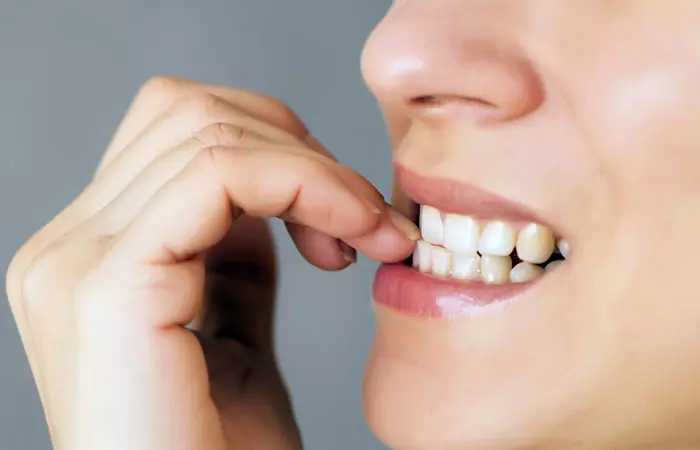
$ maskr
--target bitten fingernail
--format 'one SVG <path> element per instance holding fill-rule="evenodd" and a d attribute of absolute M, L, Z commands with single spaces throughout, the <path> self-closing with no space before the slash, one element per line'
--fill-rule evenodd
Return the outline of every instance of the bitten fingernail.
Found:
<path fill-rule="evenodd" d="M 353 264 L 357 262 L 357 253 L 355 249 L 351 247 L 342 240 L 338 240 L 339 245 L 343 259 L 347 262 Z"/>

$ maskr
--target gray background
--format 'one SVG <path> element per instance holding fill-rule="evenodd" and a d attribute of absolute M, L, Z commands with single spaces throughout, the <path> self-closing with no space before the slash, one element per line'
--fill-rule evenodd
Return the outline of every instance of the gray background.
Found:
<path fill-rule="evenodd" d="M 387 9 L 390 0 L 0 0 L 0 260 L 5 266 L 22 242 L 68 203 L 82 189 L 138 86 L 153 74 L 166 74 L 253 89 L 280 97 L 296 110 L 320 139 L 347 164 L 363 173 L 388 195 L 390 166 L 384 127 L 374 101 L 362 82 L 358 60 L 366 36 Z M 384 448 L 370 435 L 362 415 L 360 394 L 364 362 L 372 340 L 373 322 L 369 299 L 374 264 L 366 261 L 341 274 L 324 274 L 303 263 L 277 224 L 283 272 L 278 337 L 282 365 L 290 387 L 308 450 L 351 450 Z M 48 449 L 50 445 L 30 374 L 8 306 L 0 303 L 0 448 L 10 450 Z"/>

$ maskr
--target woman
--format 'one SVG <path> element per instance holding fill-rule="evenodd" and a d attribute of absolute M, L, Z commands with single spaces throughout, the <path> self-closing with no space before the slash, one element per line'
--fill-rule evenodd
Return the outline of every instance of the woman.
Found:
<path fill-rule="evenodd" d="M 367 42 L 363 57 L 363 75 L 382 106 L 394 146 L 396 193 L 392 208 L 363 177 L 337 163 L 288 108 L 272 99 L 236 89 L 165 78 L 150 80 L 136 97 L 88 188 L 18 252 L 7 277 L 9 296 L 40 393 L 55 449 L 293 449 L 302 446 L 274 360 L 271 335 L 275 272 L 273 245 L 263 219 L 281 216 L 305 259 L 322 269 L 338 271 L 354 261 L 355 249 L 383 263 L 373 284 L 378 330 L 365 381 L 365 414 L 375 434 L 393 449 L 684 449 L 700 447 L 700 311 L 694 242 L 700 228 L 700 81 L 700 3 L 694 0 L 488 1 L 398 0 Z M 420 204 L 422 234 L 412 222 Z M 401 263 L 415 252 L 413 268 Z"/>

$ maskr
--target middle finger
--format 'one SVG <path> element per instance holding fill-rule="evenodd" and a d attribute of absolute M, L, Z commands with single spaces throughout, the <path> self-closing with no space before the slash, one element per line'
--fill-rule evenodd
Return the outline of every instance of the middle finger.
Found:
<path fill-rule="evenodd" d="M 92 201 L 90 209 L 93 213 L 102 208 L 118 195 L 147 165 L 174 147 L 195 136 L 201 131 L 217 124 L 229 124 L 240 130 L 242 137 L 254 135 L 259 139 L 284 145 L 306 146 L 302 140 L 290 133 L 248 115 L 229 102 L 207 93 L 203 93 L 183 99 L 167 111 L 116 157 L 102 174 L 96 178 L 90 189 L 98 195 L 88 195 Z M 230 142 L 238 138 L 225 132 L 217 136 L 211 132 L 214 141 L 217 137 L 221 142 L 213 142 L 209 145 L 240 145 L 240 142 Z"/>

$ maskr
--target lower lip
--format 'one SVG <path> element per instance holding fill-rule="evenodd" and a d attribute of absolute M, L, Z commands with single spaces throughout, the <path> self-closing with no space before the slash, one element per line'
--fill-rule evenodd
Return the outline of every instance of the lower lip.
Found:
<path fill-rule="evenodd" d="M 460 318 L 490 313 L 512 304 L 521 294 L 532 286 L 535 281 L 494 285 L 489 285 L 479 282 L 464 282 L 440 279 L 430 275 L 420 273 L 405 264 L 386 264 L 379 267 L 376 274 L 373 287 L 373 298 L 376 303 L 408 316 L 427 318 Z"/>

